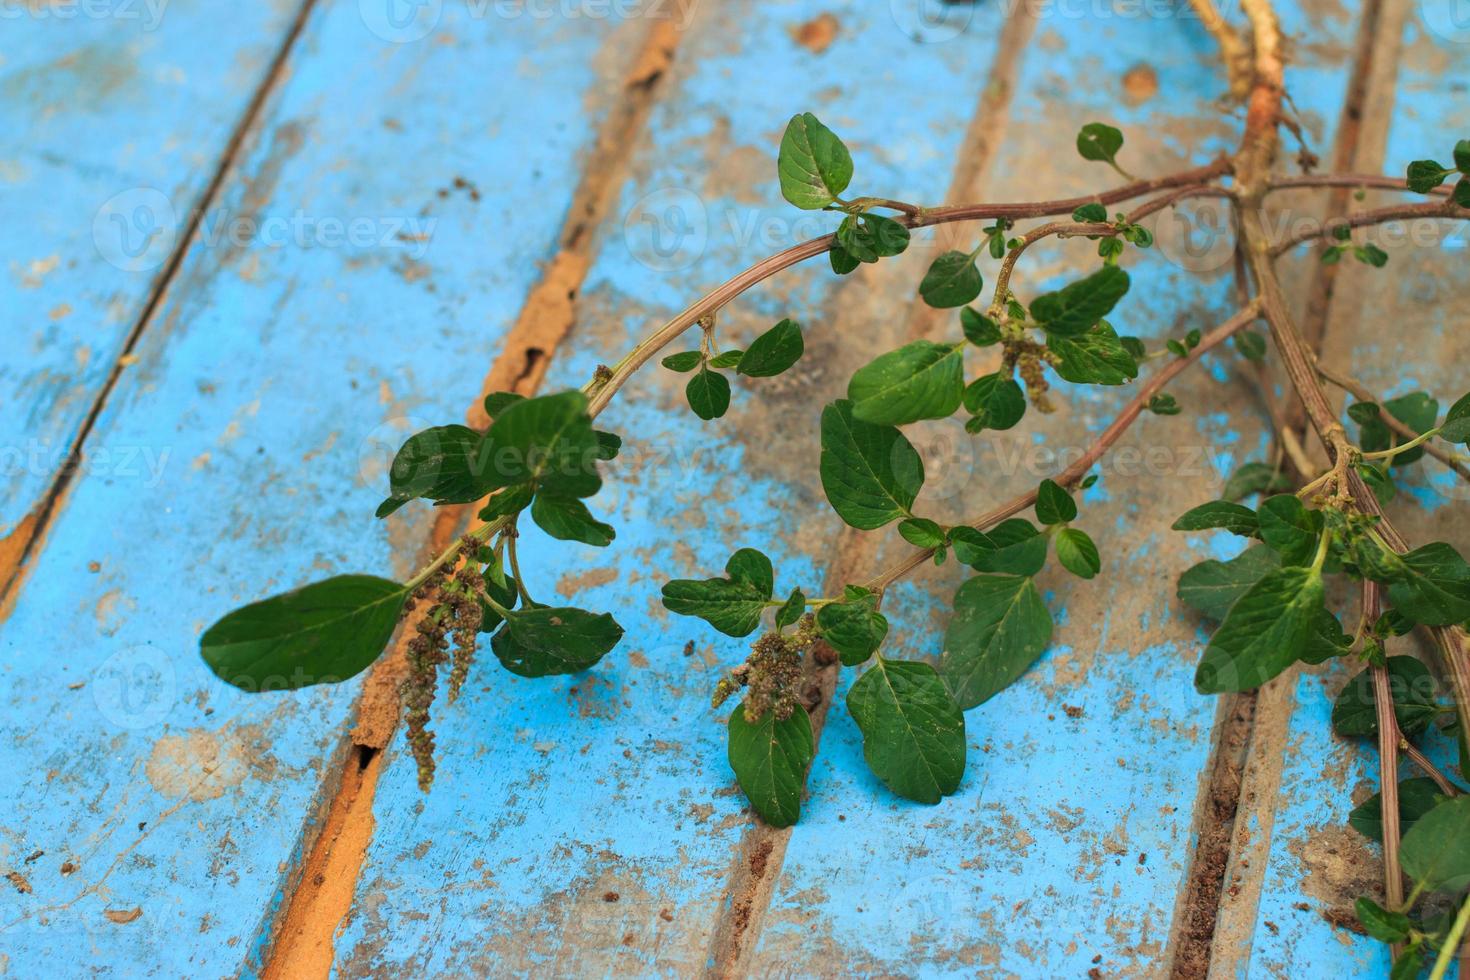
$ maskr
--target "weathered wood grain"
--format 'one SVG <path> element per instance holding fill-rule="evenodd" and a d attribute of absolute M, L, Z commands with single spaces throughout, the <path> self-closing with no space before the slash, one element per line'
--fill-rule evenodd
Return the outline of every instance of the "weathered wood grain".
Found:
<path fill-rule="evenodd" d="M 17 974 L 223 975 L 254 971 L 266 928 L 310 833 L 323 782 L 350 725 L 357 683 L 293 694 L 245 695 L 214 680 L 197 657 L 197 633 L 234 605 L 337 571 L 404 572 L 427 534 L 422 509 L 380 524 L 370 518 L 396 444 L 428 418 L 458 418 L 563 228 L 582 159 L 640 33 L 606 21 L 484 16 L 448 4 L 428 39 L 396 43 L 370 30 L 357 3 L 319 7 L 305 30 L 286 85 L 273 95 L 223 186 L 217 218 L 260 229 L 237 240 L 200 232 L 93 432 L 98 444 L 149 447 L 164 464 L 154 480 L 91 472 L 76 482 L 1 635 L 5 718 L 0 724 L 0 766 L 32 775 L 6 793 L 0 860 L 28 879 L 27 893 L 8 889 L 0 903 L 0 951 Z M 516 98 L 492 97 L 514 78 Z"/>
<path fill-rule="evenodd" d="M 6 358 L 0 359 L 0 586 L 10 577 L 11 549 L 23 546 L 31 520 L 40 521 L 47 490 L 63 469 L 82 428 L 118 362 L 230 143 L 298 13 L 298 0 L 242 5 L 227 12 L 200 2 L 140 2 L 8 5 L 4 12 L 4 50 L 0 74 L 0 250 L 7 262 L 0 288 Z M 151 466 L 141 447 L 93 442 L 86 469 L 125 480 Z"/>
<path fill-rule="evenodd" d="M 1331 701 L 1356 668 L 1339 667 L 1283 679 L 1271 696 L 1247 773 L 1247 792 L 1257 797 L 1252 820 L 1239 831 L 1231 875 L 1235 891 L 1223 904 L 1222 919 L 1232 951 L 1221 951 L 1215 976 L 1385 975 L 1390 963 L 1386 947 L 1354 930 L 1353 901 L 1360 895 L 1382 896 L 1381 851 L 1346 825 L 1347 812 L 1379 787 L 1376 748 L 1370 741 L 1338 739 L 1330 730 Z M 1382 229 L 1367 236 L 1391 255 L 1383 276 L 1345 265 L 1328 322 L 1326 360 L 1337 370 L 1357 375 L 1371 390 L 1389 397 L 1422 388 L 1447 401 L 1463 392 L 1467 346 L 1459 326 L 1467 316 L 1463 226 L 1426 224 Z M 1385 19 L 1402 38 L 1389 89 L 1375 113 L 1383 128 L 1375 150 L 1386 173 L 1401 173 L 1409 161 L 1440 153 L 1470 127 L 1470 115 L 1459 80 L 1470 67 L 1470 34 L 1456 33 L 1441 4 L 1389 4 Z M 1470 489 L 1436 461 L 1426 458 L 1400 480 L 1401 493 L 1387 510 L 1411 543 L 1445 539 L 1464 553 L 1470 541 L 1456 512 L 1470 496 Z M 1430 737 L 1425 749 L 1447 771 L 1456 773 L 1453 747 L 1443 738 Z M 1389 651 L 1432 657 L 1426 646 L 1405 638 Z M 1388 204 L 1394 197 L 1371 195 L 1353 208 Z M 1341 606 L 1355 617 L 1353 598 L 1345 596 Z M 1391 36 L 1378 42 L 1390 50 Z"/>
<path fill-rule="evenodd" d="M 510 677 L 486 657 L 460 704 L 437 712 L 439 760 L 434 791 L 424 798 L 415 787 L 412 762 L 395 741 L 378 787 L 374 834 L 353 912 L 338 944 L 337 972 L 686 975 L 706 966 L 729 874 L 749 819 L 724 759 L 723 712 L 710 712 L 707 699 L 721 670 L 743 659 L 746 645 L 663 611 L 657 589 L 668 576 L 715 574 L 735 547 L 756 545 L 773 554 L 781 583 L 820 590 L 823 563 L 841 526 L 822 499 L 814 472 L 792 472 L 789 461 L 816 458 L 816 415 L 853 369 L 899 331 L 913 294 L 915 268 L 868 270 L 838 289 L 824 261 L 793 270 L 734 304 L 720 319 L 720 346 L 739 346 L 786 313 L 806 326 L 807 358 L 786 378 L 737 384 L 732 412 L 720 423 L 700 424 L 683 404 L 683 379 L 653 367 L 618 397 L 603 419 L 629 441 L 593 510 L 609 515 L 620 536 L 606 552 L 548 541 L 531 529 L 521 556 L 535 596 L 613 611 L 628 632 L 619 651 L 584 677 L 527 681 Z M 698 293 L 773 250 L 832 227 L 831 216 L 803 215 L 781 201 L 774 177 L 774 149 L 790 113 L 810 108 L 842 134 L 854 151 L 857 188 L 914 200 L 942 195 L 986 75 L 1000 21 L 995 12 L 979 15 L 967 36 L 949 45 L 915 45 L 882 9 L 812 3 L 749 5 L 704 3 L 682 41 L 666 100 L 657 109 L 580 300 L 577 330 L 553 362 L 546 388 L 577 384 Z M 820 54 L 801 46 L 832 13 L 835 36 Z"/>

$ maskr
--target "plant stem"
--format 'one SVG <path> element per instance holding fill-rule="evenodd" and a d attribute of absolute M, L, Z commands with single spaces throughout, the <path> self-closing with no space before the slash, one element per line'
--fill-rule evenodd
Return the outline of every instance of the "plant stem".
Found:
<path fill-rule="evenodd" d="M 1402 453 L 1418 447 L 1439 433 L 1439 428 L 1435 427 L 1419 435 L 1407 442 L 1382 451 L 1364 452 L 1360 455 L 1365 459 L 1390 459 Z"/>
<path fill-rule="evenodd" d="M 1435 782 L 1443 795 L 1452 797 L 1460 794 L 1460 790 L 1452 784 L 1436 766 L 1416 747 L 1400 734 L 1399 749 L 1404 752 L 1406 757 Z"/>
<path fill-rule="evenodd" d="M 1385 895 L 1390 908 L 1399 908 L 1403 901 L 1403 880 L 1399 857 L 1400 833 L 1400 818 L 1398 784 L 1398 747 L 1403 738 L 1398 728 L 1388 671 L 1384 666 L 1371 667 L 1378 735 L 1380 793 L 1384 859 Z M 1379 616 L 1380 592 L 1378 583 L 1366 580 L 1362 583 L 1361 596 L 1364 617 L 1371 621 Z M 1394 944 L 1394 956 L 1401 952 L 1401 944 Z"/>
<path fill-rule="evenodd" d="M 1259 314 L 1258 303 L 1252 302 L 1218 327 L 1203 336 L 1199 344 L 1187 354 L 1170 362 L 1149 378 L 1134 397 L 1082 456 L 1055 478 L 1055 482 L 1066 488 L 1077 483 L 1145 410 L 1150 399 L 1207 351 L 1218 345 L 1256 319 Z M 869 589 L 881 592 L 894 582 L 932 558 L 935 548 L 914 550 L 909 556 L 882 572 L 867 583 Z M 1036 490 L 1032 489 L 969 522 L 972 527 L 982 530 L 1032 505 L 1036 499 Z"/>
<path fill-rule="evenodd" d="M 643 339 L 611 369 L 611 376 L 588 384 L 589 414 L 596 418 L 627 380 L 665 346 L 703 316 L 716 311 L 753 286 L 802 261 L 827 252 L 835 243 L 835 236 L 827 235 L 794 245 L 759 262 L 722 283 Z M 1114 204 L 1158 191 L 1202 185 L 1229 172 L 1230 162 L 1222 157 L 1209 164 L 1163 177 L 1137 181 L 1098 195 L 1018 204 L 969 204 L 920 209 L 920 214 L 895 219 L 910 229 L 988 218 L 1020 219 L 1068 214 L 1086 203 Z"/>
<path fill-rule="evenodd" d="M 1315 365 L 1318 374 L 1327 381 L 1354 396 L 1357 400 L 1381 405 L 1383 400 L 1355 378 L 1338 372 L 1317 361 Z M 1470 459 L 1462 454 L 1449 452 L 1434 443 L 1425 446 L 1426 452 L 1443 463 L 1464 479 L 1470 480 Z M 1406 438 L 1414 438 L 1418 433 L 1387 411 L 1380 411 L 1380 419 L 1393 431 Z"/>
<path fill-rule="evenodd" d="M 1470 897 L 1467 897 L 1463 902 L 1446 939 L 1440 950 L 1429 976 L 1429 980 L 1443 980 L 1464 936 L 1467 926 L 1470 922 Z"/>
<path fill-rule="evenodd" d="M 1295 233 L 1273 247 L 1271 253 L 1273 257 L 1281 255 L 1297 245 L 1324 237 L 1342 228 L 1354 228 L 1382 224 L 1390 221 L 1420 218 L 1463 218 L 1470 215 L 1451 201 L 1440 203 L 1427 203 L 1407 205 L 1398 205 L 1351 213 L 1340 219 L 1329 220 L 1311 228 Z"/>

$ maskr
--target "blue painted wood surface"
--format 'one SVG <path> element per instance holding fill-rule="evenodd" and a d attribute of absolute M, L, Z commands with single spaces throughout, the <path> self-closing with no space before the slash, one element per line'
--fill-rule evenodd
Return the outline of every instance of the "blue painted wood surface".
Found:
<path fill-rule="evenodd" d="M 186 225 L 296 14 L 297 2 L 246 4 L 229 14 L 229 31 L 220 31 L 219 10 L 206 2 L 141 2 L 11 5 L 4 11 L 0 90 L 0 252 L 6 260 L 0 295 L 6 356 L 0 360 L 0 539 L 40 505 L 143 311 L 145 302 Z M 88 467 L 148 475 L 157 469 L 145 446 L 93 443 Z"/>
<path fill-rule="evenodd" d="M 1271 817 L 1251 821 L 1252 866 L 1230 869 L 1243 894 L 1260 896 L 1255 908 L 1241 908 L 1241 943 L 1232 961 L 1222 962 L 1218 975 L 1261 977 L 1386 975 L 1391 962 L 1385 946 L 1343 925 L 1358 894 L 1381 894 L 1380 849 L 1346 826 L 1349 810 L 1379 788 L 1377 755 L 1369 740 L 1336 738 L 1330 730 L 1331 701 L 1352 673 L 1343 666 L 1283 680 L 1284 694 L 1271 712 L 1284 717 L 1282 737 L 1268 740 L 1252 756 L 1262 780 L 1280 786 Z M 1423 389 L 1449 401 L 1465 386 L 1464 365 L 1470 349 L 1463 335 L 1463 308 L 1452 297 L 1464 295 L 1470 280 L 1464 265 L 1465 229 L 1446 224 L 1443 248 L 1428 244 L 1439 237 L 1423 222 L 1416 228 L 1389 228 L 1370 236 L 1389 253 L 1393 276 L 1385 280 L 1344 268 L 1356 282 L 1345 283 L 1325 359 L 1387 397 Z M 1401 173 L 1411 160 L 1431 156 L 1470 128 L 1470 112 L 1463 81 L 1470 68 L 1470 34 L 1456 29 L 1445 4 L 1407 5 L 1393 114 L 1386 136 L 1384 172 Z M 1401 492 L 1389 508 L 1390 517 L 1412 543 L 1447 540 L 1463 553 L 1470 544 L 1462 516 L 1466 485 L 1438 462 L 1427 458 L 1397 477 Z M 1431 734 L 1421 747 L 1448 773 L 1458 772 L 1452 744 Z M 1426 646 L 1408 638 L 1392 642 L 1389 653 L 1433 657 Z M 1371 196 L 1363 206 L 1387 204 L 1392 198 Z M 1400 776 L 1421 775 L 1404 763 Z"/>
<path fill-rule="evenodd" d="M 8 783 L 0 855 L 29 881 L 27 894 L 7 888 L 0 902 L 0 949 L 20 975 L 60 975 L 79 959 L 116 975 L 228 975 L 251 967 L 349 725 L 357 684 L 287 695 L 249 696 L 217 682 L 197 656 L 198 632 L 233 606 L 335 571 L 405 572 L 427 531 L 422 512 L 383 524 L 370 519 L 394 448 L 426 418 L 460 418 L 545 259 L 552 254 L 608 89 L 616 87 L 638 37 L 601 21 L 477 18 L 447 10 L 432 43 L 394 43 L 369 31 L 355 3 L 320 6 L 216 205 L 220 217 L 251 222 L 260 235 L 196 240 L 94 432 L 96 444 L 149 447 L 166 463 L 158 479 L 89 472 L 65 502 L 0 637 L 5 710 L 0 726 L 0 767 L 30 777 Z M 465 98 L 492 79 L 516 77 L 525 89 L 516 99 Z"/>
<path fill-rule="evenodd" d="M 66 501 L 0 638 L 8 717 L 0 725 L 0 767 L 45 771 L 16 790 L 0 827 L 0 864 L 21 869 L 32 892 L 0 899 L 0 966 L 24 975 L 93 962 L 124 976 L 253 972 L 351 718 L 356 686 L 254 698 L 218 685 L 197 662 L 196 633 L 229 606 L 336 570 L 407 571 L 427 534 L 428 510 L 415 504 L 382 526 L 369 521 L 391 448 L 414 427 L 459 419 L 556 240 L 590 138 L 641 27 L 588 17 L 486 16 L 491 7 L 428 4 L 415 22 L 381 21 L 369 3 L 317 8 L 222 194 L 221 215 L 277 220 L 287 237 L 233 244 L 202 229 L 94 431 L 96 447 L 145 446 L 163 463 L 156 480 L 90 470 Z M 535 682 L 511 677 L 485 656 L 458 705 L 436 709 L 440 769 L 433 794 L 421 796 L 400 739 L 389 748 L 354 906 L 335 937 L 337 974 L 688 974 L 705 968 L 752 825 L 724 761 L 722 719 L 706 703 L 714 682 L 745 646 L 662 611 L 657 588 L 668 576 L 715 574 L 734 547 L 760 546 L 777 560 L 778 586 L 820 591 L 840 530 L 814 476 L 789 464 L 816 457 L 816 413 L 861 362 L 901 341 L 931 239 L 839 285 L 819 259 L 742 298 L 721 317 L 722 346 L 738 345 L 785 314 L 807 325 L 808 360 L 787 378 L 741 384 L 722 424 L 699 423 L 685 409 L 680 380 L 650 367 L 604 416 L 629 442 L 593 507 L 619 528 L 610 550 L 552 541 L 528 528 L 521 554 L 535 595 L 613 611 L 629 633 L 616 653 L 589 675 Z M 1189 859 L 1215 709 L 1190 686 L 1202 633 L 1172 599 L 1177 572 L 1232 545 L 1165 529 L 1267 441 L 1239 359 L 1224 350 L 1170 389 L 1197 416 L 1143 419 L 1085 498 L 1081 524 L 1096 536 L 1116 584 L 1080 583 L 1056 569 L 1042 579 L 1059 626 L 1052 650 L 1018 686 L 967 715 L 971 765 L 959 795 L 935 809 L 895 801 L 865 770 L 856 729 L 838 704 L 808 783 L 810 794 L 744 967 L 756 975 L 1143 975 L 1160 971 Z M 928 202 L 942 196 L 993 64 L 1005 10 L 956 8 L 919 26 L 907 4 L 705 3 L 690 7 L 673 72 L 600 238 L 570 343 L 554 360 L 544 388 L 576 386 L 688 299 L 761 256 L 832 225 L 781 203 L 772 178 L 779 129 L 792 111 L 815 110 L 853 147 L 857 190 Z M 1127 128 L 1130 160 L 1196 162 L 1233 144 L 1236 128 L 1211 105 L 1225 83 L 1193 18 L 1077 18 L 1051 8 L 1024 52 L 1001 151 L 975 190 L 989 200 L 1084 192 L 1107 178 L 1072 161 L 1076 126 L 1102 116 Z M 1334 839 L 1353 784 L 1371 780 L 1371 754 L 1332 740 L 1318 696 L 1293 713 L 1282 811 L 1277 817 L 1253 942 L 1238 971 L 1365 974 L 1379 954 L 1322 921 L 1323 893 L 1304 854 Z M 1024 456 L 1045 436 L 1102 428 L 1128 393 L 1067 389 L 1058 416 L 975 442 L 943 424 L 917 427 L 930 464 L 927 512 L 953 521 L 1058 469 Z M 1156 251 L 1128 258 L 1136 289 L 1117 317 L 1124 331 L 1161 340 L 1228 313 L 1227 269 L 1183 254 L 1161 227 Z M 1335 9 L 1284 9 L 1303 45 L 1289 80 L 1316 147 L 1331 146 L 1356 25 Z M 1390 172 L 1438 138 L 1464 50 L 1414 23 L 1408 41 L 1443 60 L 1406 62 L 1403 102 L 1423 106 L 1394 123 Z M 891 651 L 936 656 L 956 570 L 924 572 L 890 596 Z M 1014 287 L 1031 296 L 1093 260 L 1085 241 L 1030 254 Z M 35 402 L 62 438 L 96 383 L 71 375 L 62 394 Z M 112 271 L 76 269 L 57 283 L 117 300 Z M 56 334 L 24 369 L 50 378 L 72 338 Z M 1446 265 L 1420 268 L 1393 303 L 1453 274 Z M 801 29 L 835 14 L 830 46 L 810 51 Z M 1416 380 L 1452 389 L 1457 352 Z M 1444 337 L 1451 315 L 1421 301 L 1426 328 Z M 364 238 L 343 245 L 325 222 L 354 219 Z M 1432 506 L 1450 487 L 1436 475 L 1411 493 Z M 285 30 L 280 12 L 258 32 L 266 50 Z M 92 235 L 58 210 L 59 236 Z M 1369 381 L 1395 391 L 1410 383 L 1385 372 Z"/>

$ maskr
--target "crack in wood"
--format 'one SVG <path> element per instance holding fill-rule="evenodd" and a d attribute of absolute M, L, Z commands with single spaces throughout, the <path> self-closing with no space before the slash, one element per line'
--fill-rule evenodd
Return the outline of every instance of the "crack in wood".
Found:
<path fill-rule="evenodd" d="M 266 978 L 328 977 L 332 971 L 336 930 L 348 917 L 374 828 L 373 805 L 383 754 L 400 720 L 399 688 L 406 673 L 406 641 L 414 632 L 412 615 L 365 678 L 347 754 L 332 770 L 323 788 L 322 818 L 276 918 L 268 931 L 263 974 Z M 482 405 L 486 393 L 509 390 L 529 397 L 537 391 L 556 349 L 575 326 L 577 297 L 595 251 L 596 231 L 608 216 L 616 194 L 676 52 L 680 31 L 672 21 L 660 20 L 654 22 L 623 81 L 622 94 L 603 121 L 568 212 L 571 217 L 559 237 L 558 250 L 527 297 L 466 415 L 468 425 L 484 428 L 489 422 Z M 422 562 L 446 548 L 465 528 L 479 507 L 474 504 L 436 508 L 433 527 L 418 556 Z"/>

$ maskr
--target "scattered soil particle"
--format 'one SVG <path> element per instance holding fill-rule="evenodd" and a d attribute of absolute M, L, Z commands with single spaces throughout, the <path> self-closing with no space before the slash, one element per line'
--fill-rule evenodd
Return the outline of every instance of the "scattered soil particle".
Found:
<path fill-rule="evenodd" d="M 21 894 L 31 894 L 32 888 L 27 878 L 19 872 L 13 870 L 6 873 L 5 877 L 16 889 Z"/>
<path fill-rule="evenodd" d="M 1132 105 L 1137 105 L 1150 100 L 1159 90 L 1159 81 L 1155 71 L 1149 64 L 1139 63 L 1130 68 L 1122 77 L 1122 88 L 1125 101 Z"/>
<path fill-rule="evenodd" d="M 670 909 L 664 908 L 659 911 L 659 917 L 666 922 L 672 922 L 674 917 Z"/>
<path fill-rule="evenodd" d="M 619 893 L 613 891 L 609 891 L 604 893 L 602 897 L 604 902 L 611 903 L 615 903 L 619 901 Z"/>
<path fill-rule="evenodd" d="M 836 17 L 830 13 L 823 13 L 818 16 L 801 24 L 792 30 L 793 41 L 816 54 L 824 53 L 835 39 L 840 25 Z"/>
<path fill-rule="evenodd" d="M 774 845 L 768 840 L 763 840 L 756 846 L 751 855 L 750 862 L 750 868 L 753 875 L 756 879 L 763 879 L 768 860 Z"/>
<path fill-rule="evenodd" d="M 1335 928 L 1341 928 L 1362 935 L 1367 935 L 1366 930 L 1353 912 L 1344 909 L 1334 908 L 1322 909 L 1322 918 Z"/>
<path fill-rule="evenodd" d="M 103 914 L 110 921 L 117 924 L 127 924 L 136 920 L 143 915 L 141 907 L 134 907 L 130 909 L 106 909 Z"/>
<path fill-rule="evenodd" d="M 1069 718 L 1077 719 L 1083 717 L 1085 711 L 1083 706 L 1062 704 L 1063 709 Z"/>
<path fill-rule="evenodd" d="M 63 876 L 69 876 L 77 871 L 80 867 L 73 861 L 69 860 L 62 863 L 59 870 Z"/>
<path fill-rule="evenodd" d="M 28 865 L 33 863 L 45 854 L 44 850 L 36 850 L 24 859 L 23 863 Z"/>

